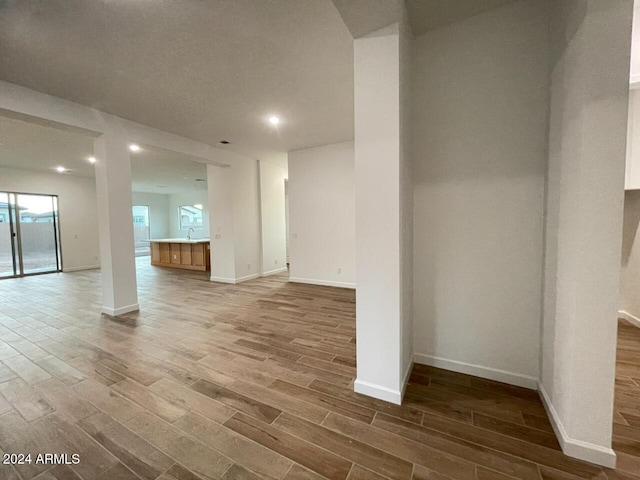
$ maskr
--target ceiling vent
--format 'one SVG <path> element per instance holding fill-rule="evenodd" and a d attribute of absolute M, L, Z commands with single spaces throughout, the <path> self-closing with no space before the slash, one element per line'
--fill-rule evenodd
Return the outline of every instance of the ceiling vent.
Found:
<path fill-rule="evenodd" d="M 218 143 L 226 145 L 229 144 L 230 144 L 230 142 L 226 140 L 222 140 Z"/>

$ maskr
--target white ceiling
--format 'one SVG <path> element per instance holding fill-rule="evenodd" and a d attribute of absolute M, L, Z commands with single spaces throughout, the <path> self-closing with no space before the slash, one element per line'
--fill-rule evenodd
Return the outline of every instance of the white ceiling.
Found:
<path fill-rule="evenodd" d="M 132 190 L 136 192 L 142 192 L 166 194 L 183 193 L 207 189 L 207 168 L 205 164 L 194 161 L 191 157 L 161 150 L 152 150 L 142 145 L 143 150 L 131 155 L 132 181 Z M 195 181 L 201 179 L 206 181 Z"/>
<path fill-rule="evenodd" d="M 408 16 L 414 35 L 418 36 L 426 32 L 478 14 L 484 11 L 496 8 L 516 0 L 405 0 Z"/>
<path fill-rule="evenodd" d="M 57 166 L 63 166 L 72 170 L 73 175 L 85 177 L 93 177 L 94 167 L 87 161 L 87 157 L 93 155 L 93 139 L 76 133 L 33 124 L 0 116 L 0 165 L 7 167 L 40 171 L 54 173 Z"/>
<path fill-rule="evenodd" d="M 83 104 L 150 126 L 216 146 L 223 139 L 232 142 L 226 148 L 260 159 L 281 159 L 285 151 L 353 139 L 353 39 L 330 0 L 231 0 L 187 1 L 157 0 L 48 0 L 44 1 L 0 1 L 0 79 Z M 284 119 L 278 130 L 269 126 L 265 119 L 273 113 Z"/>
<path fill-rule="evenodd" d="M 69 172 L 62 174 L 90 178 L 94 178 L 94 166 L 86 159 L 93 154 L 93 139 L 80 134 L 33 124 L 0 116 L 0 166 L 58 174 L 55 169 L 59 166 L 67 168 Z M 197 178 L 206 179 L 206 165 L 198 158 L 142 145 L 142 150 L 131 154 L 132 184 L 132 191 L 168 194 L 188 192 L 195 190 L 203 190 L 207 188 L 206 182 L 196 182 Z"/>
<path fill-rule="evenodd" d="M 409 22 L 414 35 L 419 36 L 429 31 L 504 5 L 516 0 L 354 0 L 331 0 L 355 39 L 391 24 L 400 21 L 406 16 Z"/>
<path fill-rule="evenodd" d="M 287 151 L 353 139 L 353 41 L 351 33 L 396 21 L 404 12 L 401 0 L 209 0 L 205 1 L 141 0 L 92 0 L 0 1 L 0 79 L 83 104 L 143 124 L 263 160 L 282 162 Z M 405 0 L 410 22 L 416 35 L 512 0 Z M 282 118 L 281 126 L 274 128 L 265 120 L 274 113 Z M 232 142 L 225 147 L 217 143 L 222 139 Z"/>

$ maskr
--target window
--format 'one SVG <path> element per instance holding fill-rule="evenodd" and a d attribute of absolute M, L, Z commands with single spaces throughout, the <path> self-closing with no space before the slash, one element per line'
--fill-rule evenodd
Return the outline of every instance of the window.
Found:
<path fill-rule="evenodd" d="M 203 209 L 203 205 L 199 204 L 193 205 L 187 205 L 178 207 L 179 209 L 179 216 L 180 230 L 188 230 L 189 228 L 198 229 L 202 228 L 203 217 L 202 213 Z"/>

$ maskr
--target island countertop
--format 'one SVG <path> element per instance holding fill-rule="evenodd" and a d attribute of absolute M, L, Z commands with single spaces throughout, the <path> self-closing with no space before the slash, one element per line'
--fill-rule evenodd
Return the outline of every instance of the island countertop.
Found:
<path fill-rule="evenodd" d="M 191 244 L 204 243 L 209 243 L 211 238 L 186 239 L 188 238 L 165 238 L 163 239 L 150 239 L 149 242 L 154 243 L 152 242 L 159 243 L 187 243 Z"/>
<path fill-rule="evenodd" d="M 189 240 L 185 238 L 165 238 L 163 239 L 154 239 L 150 240 L 151 248 L 151 264 L 155 266 L 177 268 L 192 270 L 210 271 L 210 239 L 206 238 L 202 238 Z"/>

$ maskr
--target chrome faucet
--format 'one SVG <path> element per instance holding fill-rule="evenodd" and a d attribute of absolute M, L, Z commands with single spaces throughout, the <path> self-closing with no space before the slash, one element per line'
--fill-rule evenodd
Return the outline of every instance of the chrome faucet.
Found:
<path fill-rule="evenodd" d="M 195 229 L 191 227 L 188 229 L 188 233 L 187 238 L 190 242 L 191 238 L 191 234 L 192 232 L 195 233 Z"/>

